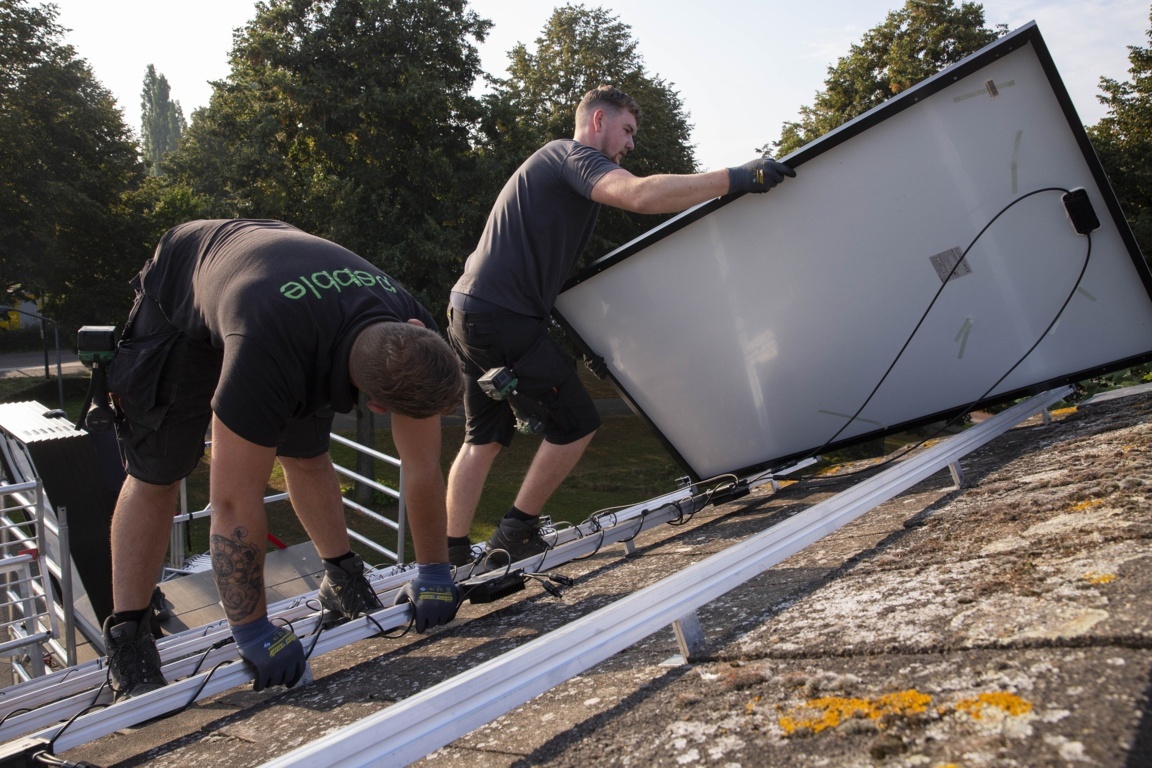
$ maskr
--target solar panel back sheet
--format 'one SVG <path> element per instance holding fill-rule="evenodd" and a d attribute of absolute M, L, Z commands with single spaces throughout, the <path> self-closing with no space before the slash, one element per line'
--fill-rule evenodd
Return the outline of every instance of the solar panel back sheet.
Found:
<path fill-rule="evenodd" d="M 697 206 L 604 257 L 568 282 L 554 314 L 580 346 L 604 357 L 617 388 L 694 480 L 758 471 L 1105 372 L 1152 359 L 1152 279 L 1035 24 L 1029 24 L 785 158 L 798 174 L 768 193 L 731 196 Z"/>

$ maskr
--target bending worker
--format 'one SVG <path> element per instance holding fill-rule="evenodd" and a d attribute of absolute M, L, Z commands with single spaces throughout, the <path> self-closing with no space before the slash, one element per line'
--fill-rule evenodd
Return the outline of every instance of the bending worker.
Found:
<path fill-rule="evenodd" d="M 394 280 L 349 250 L 281 222 L 265 220 L 210 220 L 185 223 L 168 231 L 133 283 L 137 296 L 107 377 L 115 406 L 117 435 L 128 476 L 119 495 L 112 520 L 113 612 L 102 628 L 116 700 L 144 693 L 166 684 L 149 622 L 149 601 L 168 543 L 180 480 L 192 472 L 202 455 L 207 427 L 211 424 L 210 551 L 216 585 L 240 655 L 254 670 L 256 691 L 270 685 L 295 685 L 305 670 L 304 648 L 288 627 L 274 626 L 267 617 L 263 570 L 267 525 L 263 496 L 275 460 L 280 460 L 292 506 L 325 564 L 319 599 L 325 608 L 346 619 L 381 608 L 359 557 L 350 551 L 338 478 L 327 450 L 334 412 L 350 412 L 363 392 L 373 413 L 390 412 L 392 430 L 405 475 L 405 492 L 419 572 L 397 600 L 413 601 L 417 631 L 452 620 L 458 600 L 445 549 L 445 487 L 440 463 L 441 415 L 458 407 L 464 388 L 457 358 L 437 332 L 430 314 Z"/>

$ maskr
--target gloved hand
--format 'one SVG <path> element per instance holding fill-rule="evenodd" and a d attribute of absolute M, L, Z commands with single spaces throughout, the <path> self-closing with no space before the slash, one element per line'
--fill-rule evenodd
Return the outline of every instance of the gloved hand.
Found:
<path fill-rule="evenodd" d="M 274 625 L 264 617 L 248 624 L 230 627 L 240 655 L 255 671 L 254 691 L 260 691 L 271 685 L 284 685 L 290 688 L 298 682 L 306 670 L 306 662 L 303 647 L 289 627 Z"/>
<path fill-rule="evenodd" d="M 605 361 L 602 356 L 594 355 L 584 355 L 584 363 L 588 369 L 598 379 L 602 380 L 608 377 L 608 369 Z"/>
<path fill-rule="evenodd" d="M 421 564 L 417 566 L 418 575 L 401 589 L 393 604 L 412 603 L 415 616 L 414 626 L 416 633 L 421 633 L 429 627 L 448 623 L 454 619 L 460 602 L 459 592 L 452 578 L 451 567 L 449 563 Z"/>
<path fill-rule="evenodd" d="M 790 177 L 795 177 L 795 171 L 789 167 L 770 158 L 761 157 L 739 166 L 728 168 L 730 182 L 729 193 L 746 192 L 762 193 L 767 191 L 783 180 L 785 176 Z"/>

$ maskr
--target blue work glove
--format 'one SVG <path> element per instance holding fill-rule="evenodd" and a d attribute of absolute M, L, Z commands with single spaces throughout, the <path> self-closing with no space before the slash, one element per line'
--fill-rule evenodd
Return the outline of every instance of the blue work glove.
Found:
<path fill-rule="evenodd" d="M 414 628 L 417 633 L 421 633 L 429 627 L 445 624 L 454 619 L 460 602 L 459 592 L 453 580 L 451 566 L 447 563 L 417 565 L 417 577 L 405 585 L 397 595 L 394 604 L 412 603 L 414 612 Z"/>
<path fill-rule="evenodd" d="M 730 182 L 729 193 L 746 192 L 762 193 L 767 191 L 782 181 L 786 177 L 795 177 L 795 171 L 786 165 L 766 157 L 753 160 L 743 165 L 728 168 Z"/>
<path fill-rule="evenodd" d="M 306 670 L 306 662 L 303 647 L 290 628 L 274 625 L 264 617 L 248 624 L 230 627 L 240 655 L 255 671 L 254 691 L 261 691 L 269 685 L 284 685 L 290 688 L 298 682 Z"/>

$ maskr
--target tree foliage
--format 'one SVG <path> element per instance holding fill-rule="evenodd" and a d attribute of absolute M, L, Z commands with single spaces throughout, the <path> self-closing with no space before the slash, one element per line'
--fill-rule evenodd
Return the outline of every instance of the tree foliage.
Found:
<path fill-rule="evenodd" d="M 784 123 L 780 139 L 760 149 L 780 156 L 790 153 L 974 52 L 1006 33 L 1006 25 L 986 29 L 983 8 L 980 3 L 964 2 L 957 8 L 951 0 L 907 0 L 903 7 L 889 13 L 884 23 L 868 31 L 859 44 L 853 44 L 848 55 L 829 68 L 824 90 L 817 93 L 813 105 L 800 107 L 800 121 Z"/>
<path fill-rule="evenodd" d="M 199 208 L 199 215 L 278 218 L 345 245 L 394 275 L 432 307 L 441 307 L 484 218 L 474 198 L 468 128 L 479 119 L 479 102 L 469 93 L 481 70 L 473 40 L 481 41 L 491 24 L 467 9 L 463 0 L 271 0 L 258 4 L 255 18 L 236 36 L 228 79 L 215 83 L 209 107 L 197 111 L 180 147 L 164 164 L 168 177 L 158 197 L 172 209 Z"/>
<path fill-rule="evenodd" d="M 179 102 L 173 102 L 170 97 L 170 86 L 165 76 L 156 72 L 154 65 L 148 64 L 141 94 L 143 153 L 151 175 L 158 175 L 160 171 L 160 163 L 165 156 L 175 150 L 187 125 Z"/>
<path fill-rule="evenodd" d="M 557 7 L 545 26 L 533 52 L 520 42 L 509 54 L 507 78 L 493 78 L 494 91 L 486 99 L 486 116 L 480 127 L 480 141 L 489 164 L 489 182 L 499 177 L 491 191 L 492 199 L 507 176 L 543 143 L 558 138 L 571 138 L 575 125 L 575 109 L 584 93 L 602 83 L 614 84 L 640 102 L 643 112 L 634 150 L 625 159 L 624 166 L 637 175 L 696 172 L 697 166 L 690 138 L 691 126 L 678 93 L 659 76 L 648 74 L 630 27 L 602 8 L 587 8 L 581 4 Z M 656 225 L 662 219 L 606 208 L 587 249 L 586 259 L 596 258 Z"/>
<path fill-rule="evenodd" d="M 58 322 L 65 338 L 83 323 L 113 323 L 122 318 L 132 297 L 127 282 L 146 256 L 138 227 L 139 219 L 126 204 L 125 194 L 139 185 L 143 172 L 135 144 L 110 93 L 95 80 L 88 65 L 62 42 L 63 30 L 57 23 L 55 6 L 33 7 L 23 0 L 0 0 L 0 292 L 5 303 L 24 298 L 39 299 L 42 312 Z"/>
<path fill-rule="evenodd" d="M 1150 47 L 1129 46 L 1130 80 L 1121 82 L 1103 76 L 1099 82 L 1103 95 L 1098 96 L 1109 112 L 1095 125 L 1088 128 L 1088 132 L 1146 259 L 1152 254 L 1152 12 L 1148 36 Z"/>

